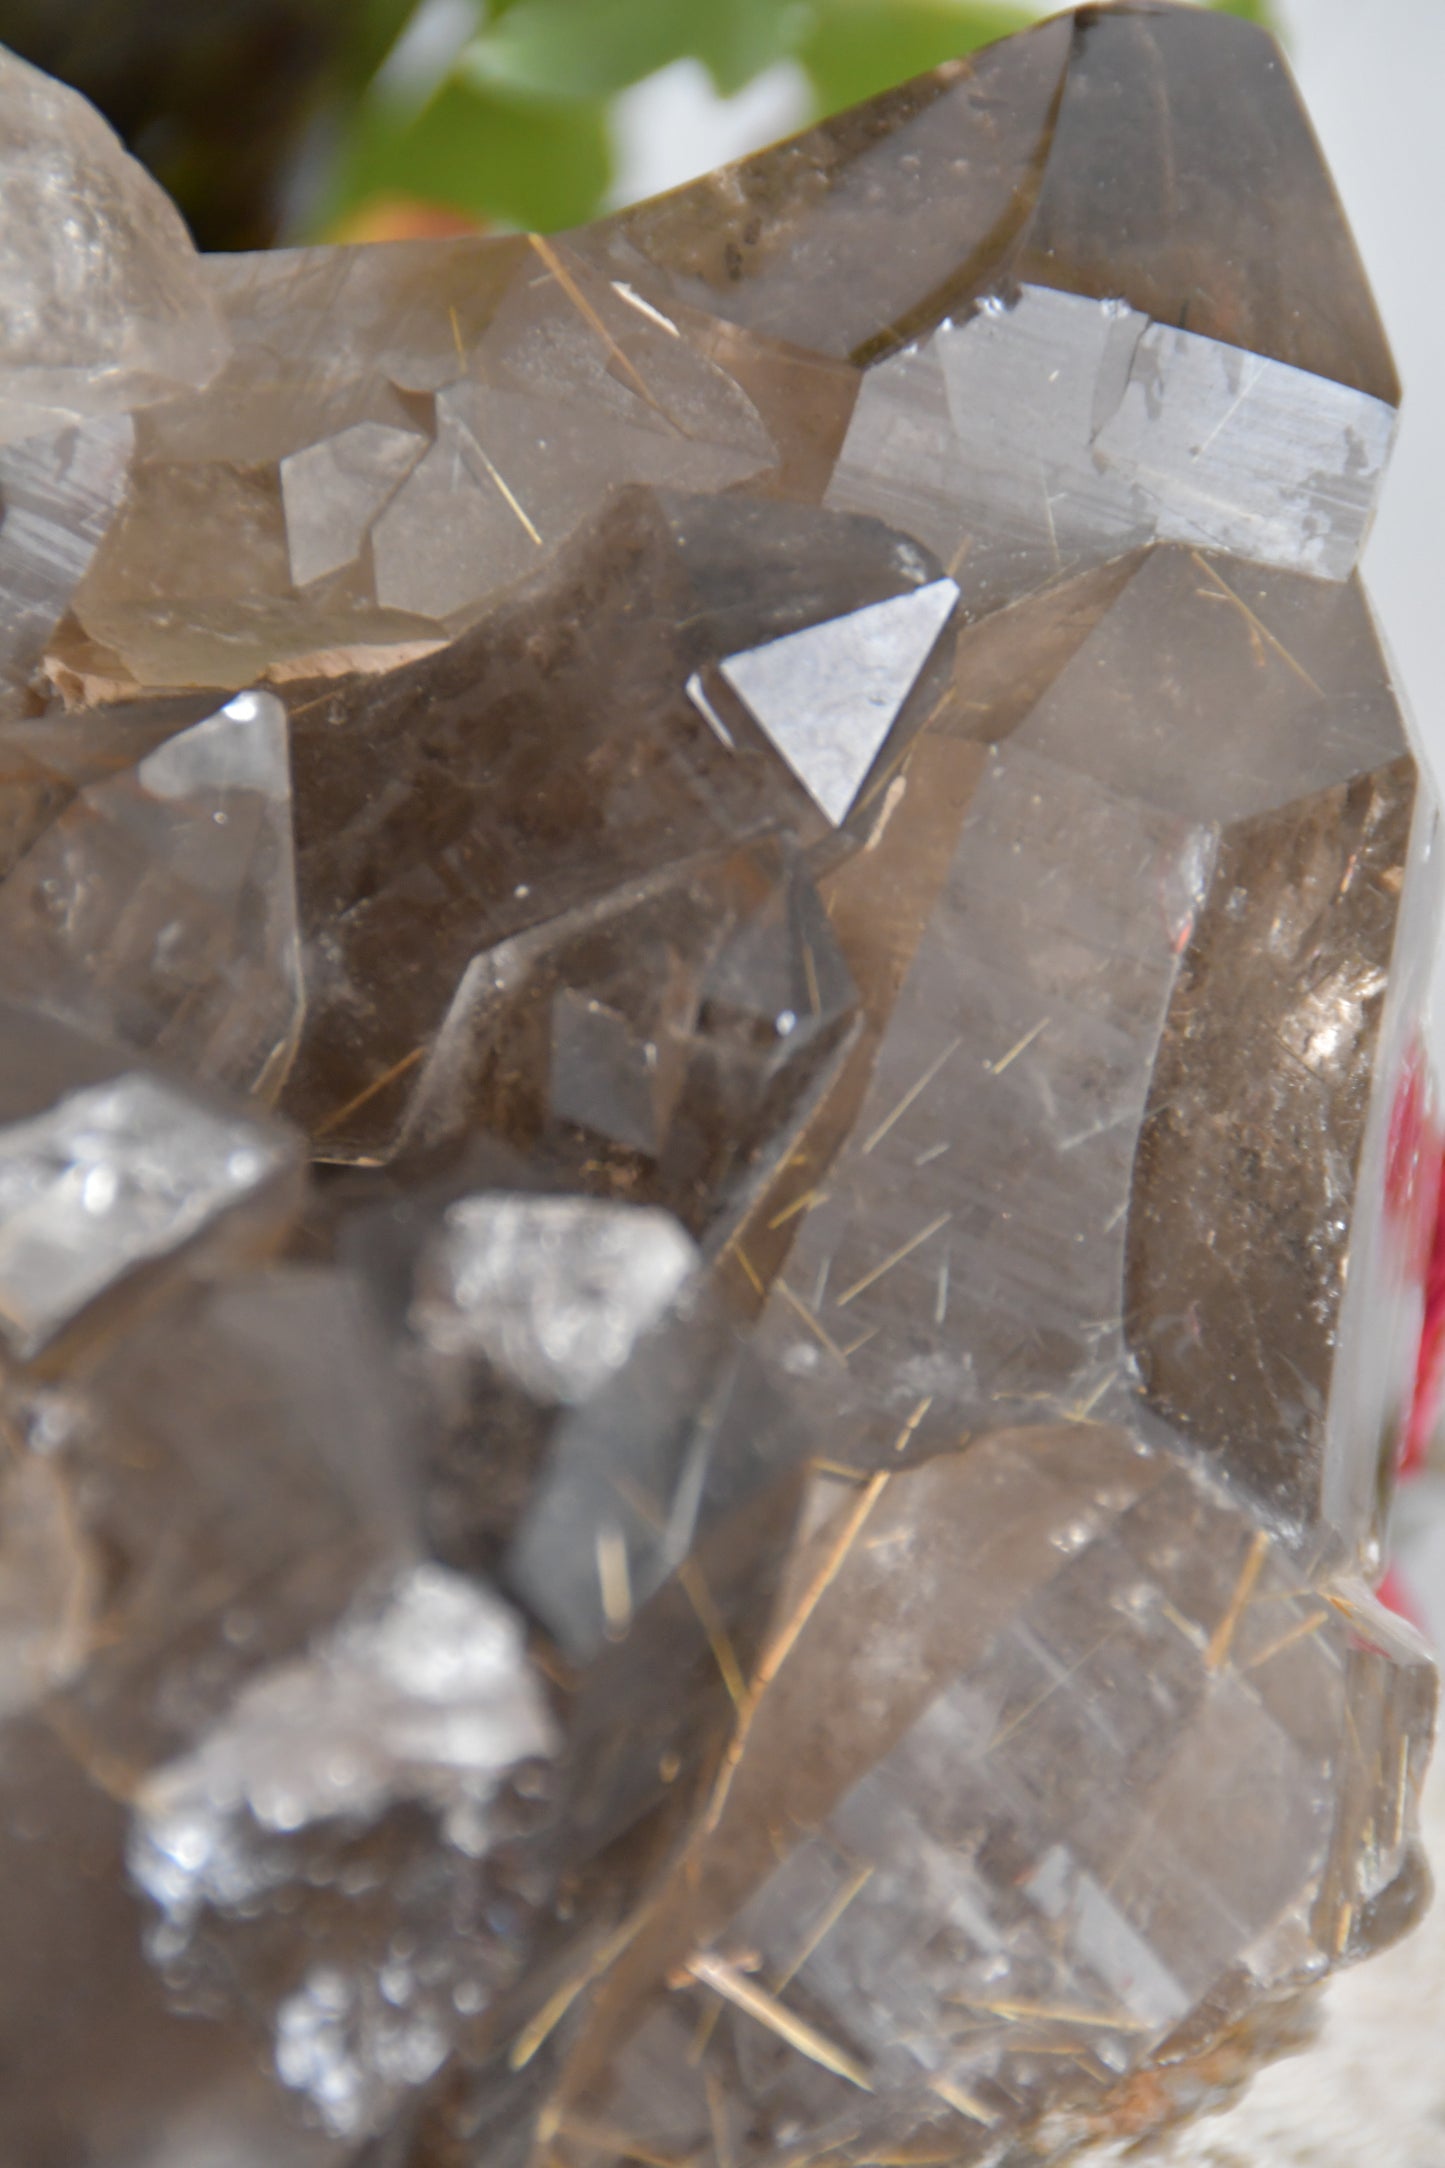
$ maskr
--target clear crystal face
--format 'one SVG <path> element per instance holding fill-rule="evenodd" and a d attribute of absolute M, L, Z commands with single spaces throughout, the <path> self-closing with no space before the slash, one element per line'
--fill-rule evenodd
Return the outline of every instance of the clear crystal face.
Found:
<path fill-rule="evenodd" d="M 1216 2099 L 1300 2029 L 1314 1984 L 1405 1932 L 1429 1893 L 1414 1818 L 1435 1703 L 1425 1650 L 1369 1591 L 1412 1395 L 1440 1181 L 1441 1115 L 1422 1051 L 1442 862 L 1438 818 L 1354 568 L 1390 447 L 1398 388 L 1362 270 L 1287 71 L 1260 31 L 1216 12 L 1123 0 L 1047 22 L 724 172 L 575 234 L 205 259 L 89 107 L 1 58 L 0 555 L 0 2153 L 8 2167 L 266 2160 L 290 2168 L 789 2168 L 1049 2160 L 1084 2140 L 1122 2146 Z"/>

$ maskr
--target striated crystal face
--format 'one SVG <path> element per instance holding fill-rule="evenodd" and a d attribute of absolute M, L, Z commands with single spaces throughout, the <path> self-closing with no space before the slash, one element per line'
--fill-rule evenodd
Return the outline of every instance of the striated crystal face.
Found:
<path fill-rule="evenodd" d="M 939 1455 L 826 1522 L 809 1563 L 833 1566 L 719 1783 L 707 1824 L 679 1865 L 623 1974 L 663 1964 L 674 1985 L 646 2003 L 603 2083 L 607 2117 L 647 2148 L 685 2159 L 721 2126 L 741 2159 L 785 2159 L 794 2127 L 839 2160 L 871 2161 L 882 2144 L 944 2142 L 958 2161 L 978 2158 L 1047 2109 L 1095 2110 L 1213 1996 L 1223 2017 L 1344 1955 L 1403 1870 L 1400 1807 L 1434 1691 L 1425 1657 L 1362 1593 L 1340 1587 L 1323 1603 L 1244 1513 L 1119 1431 L 1085 1425 L 998 1434 L 965 1455 Z M 801 1833 L 780 1863 L 768 1840 L 769 1815 Z M 1378 1820 L 1369 1836 L 1353 1818 L 1362 1783 Z M 699 2021 L 713 2028 L 705 2061 L 687 2054 Z"/>
<path fill-rule="evenodd" d="M 1084 2139 L 1132 2140 L 1215 2098 L 1300 2028 L 1313 1985 L 1406 1931 L 1429 1896 L 1414 1820 L 1435 1705 L 1424 1647 L 1370 1593 L 1415 1375 L 1442 1134 L 1423 1044 L 1442 859 L 1438 820 L 1355 570 L 1390 446 L 1398 387 L 1354 247 L 1278 52 L 1244 21 L 1149 0 L 1068 13 L 672 195 L 575 234 L 197 259 L 173 213 L 80 100 L 0 55 L 0 320 L 0 2155 L 7 2168 L 794 2168 L 1050 2161 Z"/>

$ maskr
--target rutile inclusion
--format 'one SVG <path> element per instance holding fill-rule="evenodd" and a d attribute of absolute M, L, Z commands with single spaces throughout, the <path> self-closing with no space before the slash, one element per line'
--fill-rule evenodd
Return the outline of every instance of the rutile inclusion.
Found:
<path fill-rule="evenodd" d="M 1157 0 L 1080 7 L 730 169 L 576 234 L 197 258 L 172 208 L 78 97 L 0 55 L 0 742 L 0 2153 L 8 2167 L 813 2168 L 1052 2161 L 1192 2113 L 1297 2033 L 1317 1982 L 1407 1931 L 1429 1896 L 1414 1823 L 1436 1698 L 1424 1646 L 1370 1593 L 1414 1379 L 1441 1153 L 1424 1036 L 1441 862 L 1437 817 L 1355 570 L 1390 446 L 1398 387 L 1354 246 L 1278 51 L 1245 22 Z"/>

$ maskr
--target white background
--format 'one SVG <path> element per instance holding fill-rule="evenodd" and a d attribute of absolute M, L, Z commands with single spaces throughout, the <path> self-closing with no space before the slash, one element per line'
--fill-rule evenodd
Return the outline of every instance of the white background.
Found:
<path fill-rule="evenodd" d="M 1379 616 L 1439 777 L 1445 777 L 1445 596 L 1442 592 L 1442 522 L 1445 518 L 1445 241 L 1439 221 L 1445 213 L 1445 0 L 1282 0 L 1289 55 L 1332 167 L 1373 283 L 1405 387 L 1401 429 L 1364 565 Z"/>

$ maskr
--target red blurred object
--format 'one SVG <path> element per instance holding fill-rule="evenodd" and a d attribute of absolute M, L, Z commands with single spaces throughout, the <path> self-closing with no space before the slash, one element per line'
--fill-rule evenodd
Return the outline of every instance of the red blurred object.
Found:
<path fill-rule="evenodd" d="M 1379 1601 L 1398 1616 L 1421 1632 L 1425 1631 L 1424 1624 L 1418 1609 L 1394 1567 L 1389 1566 L 1376 1591 Z"/>
<path fill-rule="evenodd" d="M 1440 1125 L 1436 1117 L 1431 1075 L 1423 1047 L 1417 1039 L 1406 1056 L 1391 1109 L 1386 1172 L 1386 1212 L 1393 1225 L 1407 1240 L 1410 1277 L 1423 1278 L 1429 1265 L 1436 1224 L 1436 1173 L 1441 1153 Z"/>
<path fill-rule="evenodd" d="M 1445 1379 L 1445 1168 L 1436 1180 L 1434 1223 L 1425 1274 L 1425 1309 L 1412 1409 L 1399 1470 L 1405 1476 L 1423 1467 L 1439 1416 Z"/>
<path fill-rule="evenodd" d="M 1385 1176 L 1385 1219 L 1402 1249 L 1406 1280 L 1423 1290 L 1423 1319 L 1413 1395 L 1397 1471 L 1402 1477 L 1422 1467 L 1439 1413 L 1445 1379 L 1445 1170 L 1442 1166 L 1442 1133 L 1431 1070 L 1421 1041 L 1415 1041 L 1406 1057 L 1392 1104 Z"/>

